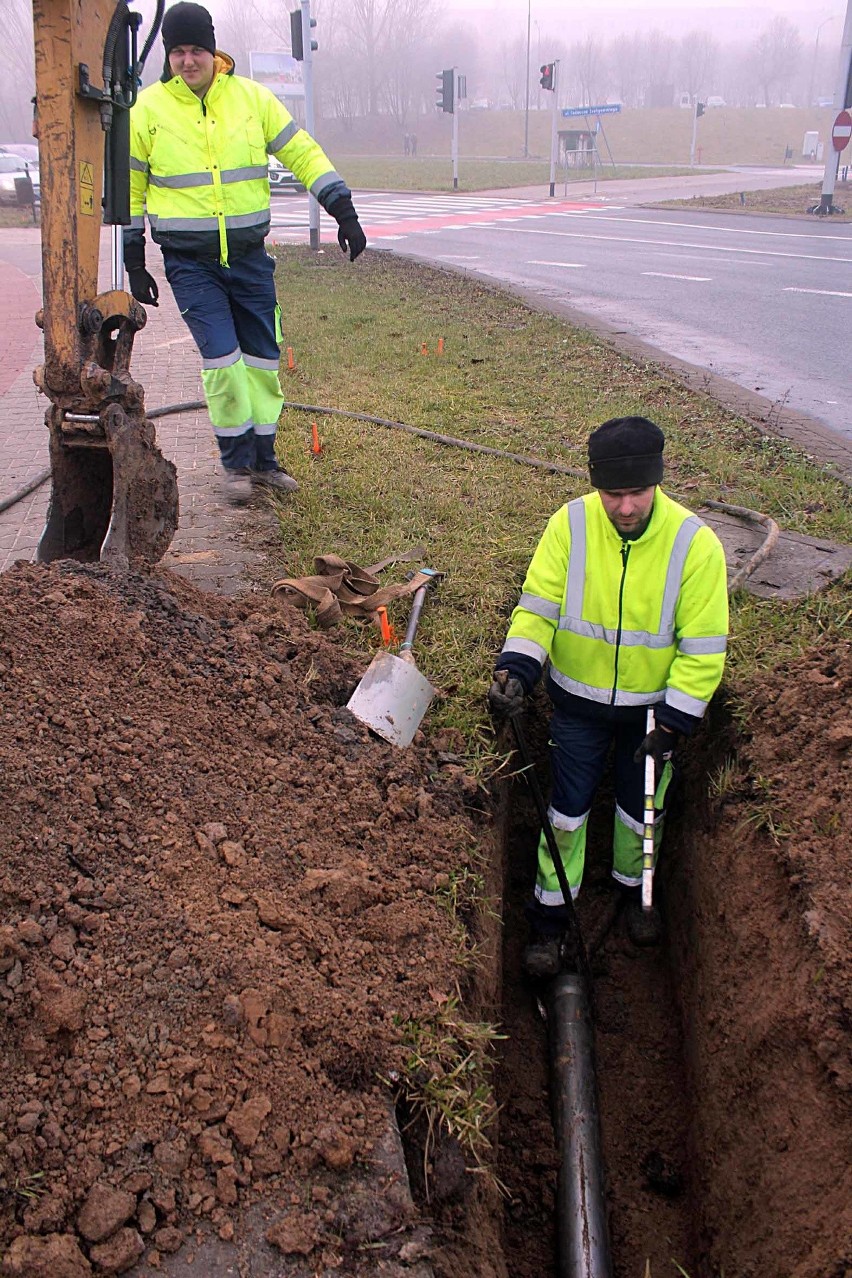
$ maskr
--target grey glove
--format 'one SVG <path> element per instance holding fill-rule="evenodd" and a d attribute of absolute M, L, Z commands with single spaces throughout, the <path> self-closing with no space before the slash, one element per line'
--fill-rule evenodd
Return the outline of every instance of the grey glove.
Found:
<path fill-rule="evenodd" d="M 500 720 L 507 718 L 523 710 L 526 695 L 524 687 L 520 680 L 504 671 L 498 671 L 490 687 L 487 697 L 489 709 L 495 719 Z"/>

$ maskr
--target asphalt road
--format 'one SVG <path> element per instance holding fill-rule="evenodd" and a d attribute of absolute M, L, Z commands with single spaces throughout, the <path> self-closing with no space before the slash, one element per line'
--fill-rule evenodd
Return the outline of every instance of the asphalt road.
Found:
<path fill-rule="evenodd" d="M 698 365 L 795 410 L 811 414 L 852 441 L 850 342 L 852 331 L 852 227 L 782 221 L 776 218 L 717 217 L 636 209 L 607 209 L 466 227 L 432 234 L 413 232 L 393 242 L 393 250 L 484 274 L 503 282 L 530 287 L 543 298 L 566 302 L 652 344 L 666 353 Z"/>
<path fill-rule="evenodd" d="M 597 199 L 571 202 L 489 196 L 358 195 L 358 207 L 372 245 L 533 290 L 544 302 L 566 303 L 677 358 L 689 361 L 785 407 L 813 416 L 852 442 L 850 335 L 852 331 L 852 224 L 650 209 L 626 204 L 629 192 L 620 193 L 620 203 L 599 188 Z"/>

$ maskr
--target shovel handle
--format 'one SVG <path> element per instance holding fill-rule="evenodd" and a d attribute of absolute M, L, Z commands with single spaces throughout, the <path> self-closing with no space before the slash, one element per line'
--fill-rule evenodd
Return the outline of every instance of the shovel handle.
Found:
<path fill-rule="evenodd" d="M 400 646 L 398 655 L 402 659 L 413 663 L 412 647 L 419 623 L 428 588 L 431 584 L 431 580 L 420 586 L 414 594 L 412 607 L 403 641 Z M 421 569 L 422 572 L 428 572 L 435 576 L 439 575 L 433 570 Z"/>

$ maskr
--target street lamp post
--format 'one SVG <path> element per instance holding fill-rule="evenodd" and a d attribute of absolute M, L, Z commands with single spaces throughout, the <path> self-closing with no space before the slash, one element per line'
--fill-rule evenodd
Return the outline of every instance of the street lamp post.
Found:
<path fill-rule="evenodd" d="M 523 156 L 527 159 L 529 152 L 529 90 L 530 68 L 531 40 L 531 0 L 528 0 L 527 47 L 526 45 L 526 76 L 525 99 L 525 123 Z"/>
<path fill-rule="evenodd" d="M 838 15 L 831 15 L 818 25 L 816 34 L 814 52 L 811 70 L 808 94 L 806 105 L 809 107 L 813 105 L 813 97 L 818 58 L 818 53 L 821 30 L 826 25 L 837 19 Z"/>

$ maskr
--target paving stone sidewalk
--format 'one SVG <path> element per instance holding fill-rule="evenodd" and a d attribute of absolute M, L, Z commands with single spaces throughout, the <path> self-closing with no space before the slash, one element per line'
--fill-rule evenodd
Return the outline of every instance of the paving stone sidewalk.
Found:
<path fill-rule="evenodd" d="M 48 433 L 43 420 L 48 401 L 38 394 L 32 380 L 32 369 L 43 361 L 42 340 L 33 318 L 41 303 L 40 233 L 37 228 L 0 230 L 0 502 L 34 478 L 48 466 Z M 158 447 L 177 466 L 181 524 L 162 564 L 191 578 L 197 585 L 231 595 L 246 586 L 245 566 L 262 563 L 264 556 L 249 549 L 239 535 L 246 514 L 225 504 L 219 494 L 218 452 L 206 412 L 198 410 L 156 420 Z M 147 409 L 201 399 L 200 358 L 164 278 L 159 252 L 151 252 L 149 265 L 160 286 L 160 306 L 148 310 L 148 324 L 136 337 L 131 369 L 145 388 Z M 19 559 L 32 560 L 45 522 L 50 481 L 0 515 L 0 572 Z M 105 232 L 101 251 L 100 288 L 109 288 L 109 236 Z"/>

